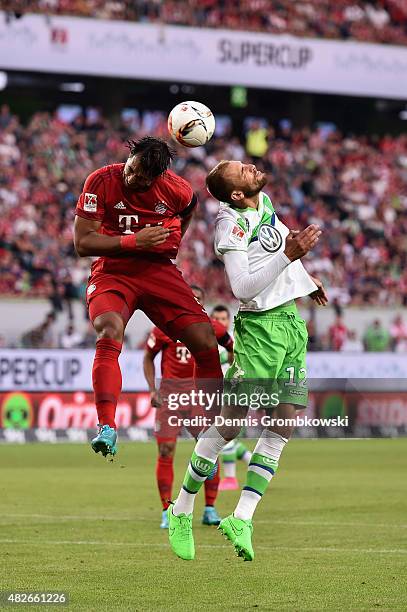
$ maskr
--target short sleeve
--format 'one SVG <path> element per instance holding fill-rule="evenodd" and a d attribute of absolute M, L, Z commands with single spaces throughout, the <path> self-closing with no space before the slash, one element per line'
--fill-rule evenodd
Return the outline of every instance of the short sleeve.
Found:
<path fill-rule="evenodd" d="M 104 180 L 98 170 L 88 176 L 84 184 L 83 190 L 78 200 L 76 208 L 75 214 L 86 219 L 91 220 L 102 221 L 104 216 L 105 202 L 105 191 Z"/>
<path fill-rule="evenodd" d="M 165 347 L 168 342 L 167 337 L 163 334 L 159 328 L 155 327 L 150 333 L 146 342 L 146 350 L 147 350 L 154 355 L 158 354 Z"/>
<path fill-rule="evenodd" d="M 221 255 L 229 251 L 242 251 L 247 252 L 248 246 L 248 237 L 246 232 L 232 219 L 224 219 L 217 222 L 215 232 L 214 246 L 216 254 Z"/>
<path fill-rule="evenodd" d="M 225 326 L 221 323 L 215 319 L 211 319 L 212 326 L 214 330 L 215 335 L 219 345 L 223 346 L 225 348 L 230 350 L 233 346 L 233 340 Z"/>
<path fill-rule="evenodd" d="M 189 213 L 189 208 L 190 210 L 191 213 L 197 202 L 197 199 L 193 191 L 191 186 L 188 182 L 183 180 L 179 187 L 179 196 L 178 213 L 182 216 L 187 216 Z"/>

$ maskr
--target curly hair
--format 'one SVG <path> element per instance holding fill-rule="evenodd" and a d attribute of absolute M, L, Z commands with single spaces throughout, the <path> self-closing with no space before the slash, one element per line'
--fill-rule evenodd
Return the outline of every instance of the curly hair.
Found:
<path fill-rule="evenodd" d="M 164 140 L 149 136 L 145 136 L 136 141 L 128 139 L 127 144 L 130 151 L 129 156 L 138 155 L 141 166 L 145 173 L 152 178 L 162 175 L 169 167 L 175 155 L 174 151 Z"/>

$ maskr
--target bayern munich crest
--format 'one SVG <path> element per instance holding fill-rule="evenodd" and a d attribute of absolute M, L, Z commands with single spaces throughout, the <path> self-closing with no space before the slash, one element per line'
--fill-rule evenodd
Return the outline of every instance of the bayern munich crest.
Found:
<path fill-rule="evenodd" d="M 167 206 L 165 202 L 161 201 L 157 203 L 154 210 L 156 212 L 160 214 L 164 214 L 166 212 L 167 208 Z"/>

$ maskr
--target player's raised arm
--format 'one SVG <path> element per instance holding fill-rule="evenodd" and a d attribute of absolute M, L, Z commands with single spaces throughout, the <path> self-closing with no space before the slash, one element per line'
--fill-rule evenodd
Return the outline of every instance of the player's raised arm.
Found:
<path fill-rule="evenodd" d="M 158 226 L 145 228 L 133 234 L 126 236 L 110 236 L 99 233 L 101 221 L 92 221 L 76 215 L 74 227 L 74 242 L 76 251 L 79 257 L 113 255 L 123 253 L 135 252 L 138 250 L 146 250 L 161 244 L 167 239 L 172 230 Z"/>
<path fill-rule="evenodd" d="M 304 256 L 315 246 L 319 238 L 321 231 L 317 225 L 310 225 L 305 230 L 287 238 L 284 252 L 280 252 L 263 267 L 255 272 L 250 273 L 247 251 L 243 250 L 231 250 L 224 253 L 224 262 L 228 278 L 234 295 L 243 302 L 249 302 L 270 285 L 283 271 L 291 262 Z"/>
<path fill-rule="evenodd" d="M 236 298 L 244 302 L 249 302 L 270 285 L 291 262 L 284 253 L 278 255 L 270 261 L 268 265 L 256 272 L 250 273 L 247 253 L 240 251 L 230 251 L 224 254 L 224 262 L 226 271 L 231 287 L 232 291 Z"/>

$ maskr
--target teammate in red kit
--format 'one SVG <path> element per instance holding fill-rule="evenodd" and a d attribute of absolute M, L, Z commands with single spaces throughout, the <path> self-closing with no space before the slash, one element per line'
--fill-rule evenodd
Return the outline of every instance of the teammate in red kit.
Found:
<path fill-rule="evenodd" d="M 172 494 L 172 488 L 174 476 L 173 467 L 173 461 L 177 438 L 183 426 L 182 420 L 187 419 L 185 427 L 193 437 L 197 438 L 203 427 L 199 419 L 204 414 L 200 406 L 181 406 L 177 409 L 173 409 L 169 404 L 168 399 L 171 393 L 177 394 L 190 391 L 193 386 L 194 359 L 185 345 L 180 342 L 174 342 L 156 327 L 152 330 L 147 341 L 143 364 L 145 377 L 149 386 L 152 405 L 157 408 L 156 414 L 155 431 L 158 447 L 158 456 L 156 468 L 157 483 L 163 509 L 160 528 L 168 528 L 167 510 Z M 219 525 L 220 519 L 214 507 L 219 485 L 219 474 L 217 469 L 212 478 L 205 481 L 205 506 L 202 523 L 208 525 Z M 229 334 L 227 328 L 215 319 L 211 320 L 218 343 L 226 349 L 229 355 L 233 357 L 233 339 Z M 154 359 L 161 351 L 161 381 L 159 391 L 156 386 Z M 195 286 L 191 286 L 192 291 L 202 305 L 204 294 L 202 288 Z"/>
<path fill-rule="evenodd" d="M 117 452 L 116 439 L 115 410 L 122 383 L 119 360 L 126 324 L 136 309 L 140 309 L 174 341 L 179 340 L 185 344 L 195 359 L 194 379 L 207 381 L 213 388 L 220 387 L 222 378 L 216 338 L 207 314 L 195 298 L 172 259 L 176 256 L 181 239 L 190 222 L 197 200 L 189 183 L 169 169 L 173 154 L 165 141 L 151 137 L 143 137 L 139 141 L 129 141 L 130 153 L 126 162 L 107 166 L 93 172 L 86 180 L 77 204 L 74 231 L 75 248 L 79 256 L 99 256 L 92 266 L 87 289 L 87 301 L 90 318 L 97 333 L 96 351 L 92 375 L 99 426 L 99 433 L 92 441 L 92 448 L 97 452 L 112 456 Z"/>

